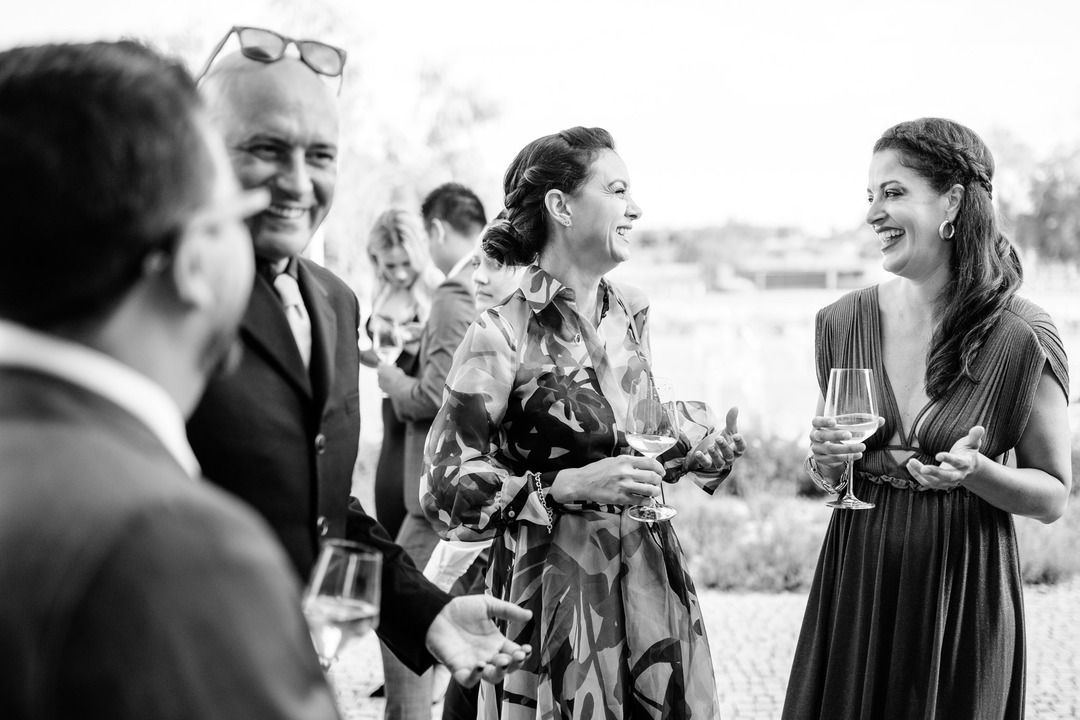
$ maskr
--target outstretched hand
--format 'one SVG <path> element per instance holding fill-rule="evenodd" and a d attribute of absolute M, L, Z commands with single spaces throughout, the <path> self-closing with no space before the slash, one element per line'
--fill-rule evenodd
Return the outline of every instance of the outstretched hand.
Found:
<path fill-rule="evenodd" d="M 934 458 L 941 464 L 937 466 L 924 464 L 913 458 L 907 461 L 907 467 L 912 476 L 923 486 L 936 490 L 948 490 L 961 485 L 963 481 L 978 470 L 980 461 L 980 449 L 986 430 L 981 426 L 973 426 L 967 435 L 956 442 L 949 452 L 939 452 Z"/>
<path fill-rule="evenodd" d="M 531 612 L 515 605 L 486 595 L 467 595 L 453 598 L 434 619 L 426 635 L 426 645 L 433 655 L 449 668 L 455 680 L 466 687 L 472 687 L 482 679 L 495 683 L 501 682 L 505 675 L 520 668 L 532 651 L 530 645 L 519 645 L 507 639 L 496 627 L 494 619 L 524 622 L 532 616 Z"/>
<path fill-rule="evenodd" d="M 724 428 L 707 436 L 688 453 L 683 463 L 684 469 L 689 472 L 698 471 L 720 471 L 730 467 L 746 450 L 746 443 L 737 428 L 738 408 L 733 406 L 727 413 Z"/>

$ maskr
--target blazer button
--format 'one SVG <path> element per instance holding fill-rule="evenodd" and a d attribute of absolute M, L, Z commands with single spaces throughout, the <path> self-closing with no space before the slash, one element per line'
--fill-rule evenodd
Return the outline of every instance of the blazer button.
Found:
<path fill-rule="evenodd" d="M 329 522 L 325 516 L 319 516 L 317 520 L 317 529 L 319 537 L 327 537 L 329 530 Z"/>
<path fill-rule="evenodd" d="M 321 455 L 325 452 L 327 444 L 327 440 L 324 434 L 320 433 L 315 437 L 314 444 L 315 450 L 317 454 Z"/>

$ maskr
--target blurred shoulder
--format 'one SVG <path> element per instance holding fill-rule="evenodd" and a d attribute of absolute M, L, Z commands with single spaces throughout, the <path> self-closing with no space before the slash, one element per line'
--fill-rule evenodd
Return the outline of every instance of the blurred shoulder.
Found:
<path fill-rule="evenodd" d="M 817 314 L 819 321 L 837 319 L 848 319 L 861 309 L 876 306 L 878 297 L 878 287 L 876 285 L 848 292 L 835 301 L 821 308 Z"/>

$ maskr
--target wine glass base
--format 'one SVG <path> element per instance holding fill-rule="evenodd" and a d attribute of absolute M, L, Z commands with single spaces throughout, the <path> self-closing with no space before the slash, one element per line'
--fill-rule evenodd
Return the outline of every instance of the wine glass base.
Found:
<path fill-rule="evenodd" d="M 640 522 L 650 523 L 654 522 L 667 521 L 674 517 L 677 513 L 676 509 L 670 506 L 659 504 L 652 505 L 636 505 L 630 508 L 627 513 L 630 518 Z"/>
<path fill-rule="evenodd" d="M 874 503 L 862 501 L 854 497 L 843 497 L 836 500 L 825 503 L 828 506 L 836 509 L 859 510 L 871 509 L 876 507 Z"/>

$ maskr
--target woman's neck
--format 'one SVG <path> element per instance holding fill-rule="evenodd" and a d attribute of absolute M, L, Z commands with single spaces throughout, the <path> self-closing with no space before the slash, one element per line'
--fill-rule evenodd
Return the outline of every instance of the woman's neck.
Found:
<path fill-rule="evenodd" d="M 586 318 L 590 318 L 595 326 L 599 286 L 602 274 L 587 270 L 574 263 L 570 253 L 556 252 L 548 250 L 539 257 L 537 264 L 542 269 L 574 292 L 578 312 Z"/>

